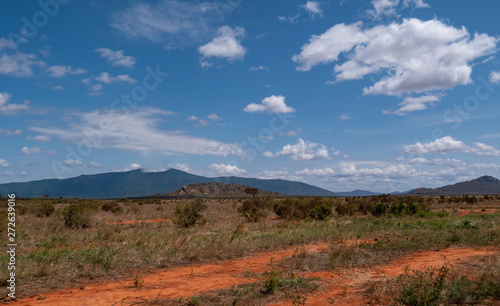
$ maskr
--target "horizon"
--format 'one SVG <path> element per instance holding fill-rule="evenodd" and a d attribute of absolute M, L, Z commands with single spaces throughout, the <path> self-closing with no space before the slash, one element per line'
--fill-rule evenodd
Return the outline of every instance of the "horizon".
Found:
<path fill-rule="evenodd" d="M 500 133 L 492 129 L 500 116 L 500 62 L 498 58 L 500 39 L 499 1 L 488 0 L 482 2 L 421 0 L 311 1 L 246 1 L 241 0 L 191 1 L 166 0 L 144 1 L 82 1 L 43 0 L 31 3 L 8 2 L 1 4 L 0 63 L 0 184 L 65 178 L 142 169 L 147 173 L 174 169 L 205 177 L 230 176 L 298 181 L 330 191 L 363 190 L 382 193 L 401 192 L 418 188 L 435 188 L 485 176 L 500 177 Z"/>
<path fill-rule="evenodd" d="M 191 173 L 181 170 L 175 168 L 171 168 L 161 171 L 152 171 L 148 172 L 141 168 L 131 170 L 123 171 L 108 172 L 91 174 L 81 174 L 77 176 L 64 179 L 71 179 L 83 176 L 89 176 L 105 174 L 120 173 L 124 173 L 138 171 L 142 173 L 158 173 L 167 172 L 171 170 L 177 171 L 191 175 L 196 175 Z M 350 190 L 333 190 L 321 188 L 334 193 L 346 193 L 358 191 L 365 192 L 370 192 L 378 194 L 384 194 L 376 190 L 360 189 L 359 188 Z M 407 190 L 394 190 L 388 194 L 401 193 L 415 190 L 420 189 L 433 189 L 433 188 L 422 186 L 414 187 Z M 260 180 L 281 180 L 302 183 L 304 183 L 314 187 L 321 187 L 307 183 L 306 182 L 289 180 L 283 179 L 269 178 Z M 258 178 L 246 177 L 234 176 L 206 176 L 206 178 L 217 178 L 230 177 L 243 178 L 260 179 Z M 495 177 L 490 175 L 482 175 L 482 176 L 474 178 L 468 181 L 476 180 L 484 177 L 493 178 L 499 180 Z M 10 184 L 25 183 L 27 182 L 9 182 L 7 183 L 0 183 L 0 185 L 5 184 Z M 63 179 L 51 178 L 41 179 L 42 180 L 65 180 Z M 464 182 L 466 181 L 457 181 L 446 185 L 446 186 Z M 438 186 L 437 188 L 445 186 Z M 34 181 L 40 181 L 39 179 Z"/>

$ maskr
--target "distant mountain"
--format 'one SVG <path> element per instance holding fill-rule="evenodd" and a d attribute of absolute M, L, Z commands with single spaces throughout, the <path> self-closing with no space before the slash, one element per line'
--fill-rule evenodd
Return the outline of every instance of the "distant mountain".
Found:
<path fill-rule="evenodd" d="M 212 182 L 208 183 L 191 184 L 182 187 L 170 193 L 169 196 L 176 197 L 252 197 L 244 191 L 251 186 L 248 186 L 222 183 L 218 182 Z M 272 197 L 280 196 L 280 194 L 272 192 L 259 190 L 258 194 L 262 196 L 274 196 Z"/>
<path fill-rule="evenodd" d="M 28 182 L 0 184 L 0 194 L 15 193 L 20 197 L 39 197 L 48 193 L 51 197 L 80 198 L 113 198 L 149 196 L 157 194 L 167 194 L 186 185 L 201 183 L 216 182 L 249 186 L 263 190 L 288 195 L 321 196 L 337 196 L 333 192 L 304 183 L 277 179 L 269 180 L 251 178 L 231 177 L 223 177 L 211 178 L 190 174 L 179 170 L 173 169 L 162 172 L 143 172 L 139 169 L 126 172 L 118 172 L 89 175 L 82 175 L 78 177 L 65 179 L 48 179 Z"/>
<path fill-rule="evenodd" d="M 353 190 L 355 191 L 347 192 L 336 192 L 337 195 L 343 197 L 348 197 L 365 196 L 369 196 L 380 195 L 380 193 L 370 192 L 372 191 L 360 190 Z"/>
<path fill-rule="evenodd" d="M 500 180 L 497 179 L 491 176 L 483 176 L 476 179 L 469 181 L 462 182 L 433 189 L 427 188 L 418 188 L 411 191 L 406 194 L 413 195 L 483 195 L 500 194 Z"/>

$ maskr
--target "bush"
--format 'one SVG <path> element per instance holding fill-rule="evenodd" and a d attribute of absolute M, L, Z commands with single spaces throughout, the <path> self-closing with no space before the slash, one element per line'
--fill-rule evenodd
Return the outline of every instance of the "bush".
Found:
<path fill-rule="evenodd" d="M 188 228 L 195 225 L 198 220 L 202 219 L 201 210 L 202 210 L 199 206 L 195 204 L 190 204 L 182 203 L 177 205 L 175 209 L 175 217 L 173 221 L 176 225 L 183 227 Z"/>
<path fill-rule="evenodd" d="M 318 206 L 314 208 L 313 209 L 310 214 L 310 216 L 312 219 L 319 220 L 324 220 L 331 215 L 332 215 L 332 208 L 329 206 L 325 204 L 321 205 L 323 206 Z"/>
<path fill-rule="evenodd" d="M 326 200 L 326 199 L 318 197 L 310 198 L 298 197 L 300 198 L 287 198 L 279 202 L 274 205 L 274 211 L 280 218 L 285 219 L 304 219 L 308 217 L 322 220 L 331 214 L 333 203 L 331 199 Z M 318 217 L 318 214 L 322 215 L 324 217 Z M 327 212 L 330 211 L 330 214 Z"/>
<path fill-rule="evenodd" d="M 250 222 L 258 222 L 267 217 L 267 209 L 273 205 L 274 200 L 269 197 L 263 197 L 255 196 L 250 199 L 247 199 L 243 201 L 242 205 L 238 208 L 238 212 L 243 216 Z"/>
<path fill-rule="evenodd" d="M 72 204 L 63 210 L 63 214 L 65 222 L 65 226 L 69 228 L 87 228 L 92 226 L 93 220 L 93 207 L 89 205 L 81 204 Z"/>
<path fill-rule="evenodd" d="M 101 208 L 102 211 L 110 212 L 114 214 L 117 214 L 122 212 L 122 207 L 116 202 L 108 202 L 104 204 L 103 204 Z"/>
<path fill-rule="evenodd" d="M 52 203 L 43 201 L 45 202 L 40 203 L 36 206 L 34 208 L 33 213 L 38 217 L 47 217 L 51 215 L 55 210 L 55 206 Z"/>
<path fill-rule="evenodd" d="M 341 204 L 336 207 L 336 211 L 340 216 L 344 216 L 347 215 L 351 216 L 355 215 L 357 210 L 353 203 L 344 203 L 346 204 Z"/>

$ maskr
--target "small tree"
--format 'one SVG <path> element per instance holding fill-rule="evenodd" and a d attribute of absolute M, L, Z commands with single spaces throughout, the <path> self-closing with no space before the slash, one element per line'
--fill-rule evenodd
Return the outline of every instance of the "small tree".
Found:
<path fill-rule="evenodd" d="M 246 187 L 248 188 L 245 188 L 244 192 L 247 194 L 252 195 L 254 197 L 258 195 L 259 191 L 259 189 L 251 187 Z"/>
<path fill-rule="evenodd" d="M 65 226 L 69 228 L 87 228 L 92 226 L 93 217 L 92 214 L 92 208 L 90 205 L 80 204 L 72 204 L 64 209 L 63 214 L 65 221 Z"/>

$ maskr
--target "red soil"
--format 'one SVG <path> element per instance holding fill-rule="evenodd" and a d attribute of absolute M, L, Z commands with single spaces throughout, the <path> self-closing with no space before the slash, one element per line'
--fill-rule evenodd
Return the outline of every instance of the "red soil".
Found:
<path fill-rule="evenodd" d="M 481 209 L 458 209 L 459 213 L 458 216 L 463 216 L 471 214 L 490 214 L 495 213 L 500 211 L 500 210 L 496 209 L 485 209 L 484 211 Z"/>
<path fill-rule="evenodd" d="M 363 305 L 367 303 L 363 298 L 360 286 L 368 281 L 395 277 L 403 273 L 405 267 L 408 265 L 410 270 L 423 270 L 429 267 L 440 267 L 446 263 L 456 264 L 457 262 L 466 261 L 471 257 L 476 256 L 490 256 L 499 253 L 494 248 L 490 248 L 471 249 L 449 248 L 438 251 L 429 251 L 421 252 L 406 256 L 389 264 L 377 267 L 373 269 L 355 269 L 338 273 L 328 272 L 317 272 L 305 274 L 308 277 L 319 277 L 327 282 L 327 284 L 322 292 L 318 292 L 307 297 L 306 301 L 307 305 L 327 305 L 334 300 L 336 305 Z M 293 305 L 289 302 L 284 302 L 275 305 Z"/>
<path fill-rule="evenodd" d="M 258 279 L 250 277 L 245 277 L 244 272 L 261 273 L 269 269 L 269 263 L 300 252 L 302 247 L 292 247 L 286 249 L 272 252 L 258 253 L 246 258 L 212 264 L 194 265 L 155 272 L 138 278 L 144 280 L 140 290 L 134 286 L 134 279 L 87 284 L 82 291 L 78 288 L 62 290 L 44 295 L 45 299 L 30 298 L 19 300 L 15 305 L 62 305 L 66 306 L 81 305 L 127 305 L 138 302 L 142 299 L 152 300 L 168 298 L 172 299 L 189 297 L 213 290 L 218 290 L 230 287 L 234 285 L 257 281 Z M 461 261 L 465 261 L 472 256 L 485 256 L 497 254 L 498 250 L 490 248 L 472 249 L 449 248 L 438 251 L 431 251 L 421 252 L 404 257 L 389 264 L 370 269 L 355 269 L 338 273 L 328 272 L 320 272 L 306 273 L 306 277 L 319 277 L 326 282 L 324 290 L 307 296 L 307 305 L 327 305 L 334 300 L 337 305 L 352 305 L 365 304 L 359 286 L 369 280 L 375 280 L 384 277 L 393 277 L 402 273 L 405 266 L 409 265 L 411 270 L 422 269 L 432 266 L 441 267 L 445 262 L 454 263 Z M 328 248 L 327 244 L 305 246 L 305 251 L 318 252 Z M 359 241 L 342 241 L 348 244 L 359 243 Z M 277 305 L 291 305 L 288 301 Z"/>
<path fill-rule="evenodd" d="M 298 252 L 300 248 L 295 247 L 279 251 L 256 254 L 249 258 L 221 262 L 217 264 L 195 265 L 160 271 L 139 278 L 144 280 L 140 290 L 134 287 L 134 279 L 93 284 L 86 285 L 83 291 L 77 288 L 58 291 L 44 295 L 45 299 L 30 298 L 19 300 L 15 305 L 48 305 L 55 306 L 59 305 L 70 306 L 77 305 L 82 306 L 89 305 L 111 305 L 126 298 L 123 305 L 127 305 L 127 300 L 137 303 L 137 297 L 152 300 L 157 297 L 164 298 L 172 298 L 189 297 L 207 291 L 226 288 L 238 284 L 258 281 L 257 279 L 244 277 L 242 273 L 246 271 L 260 273 L 266 271 L 271 260 L 275 261 Z M 328 247 L 324 245 L 308 245 L 305 250 L 312 251 L 320 251 Z"/>

